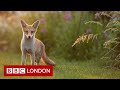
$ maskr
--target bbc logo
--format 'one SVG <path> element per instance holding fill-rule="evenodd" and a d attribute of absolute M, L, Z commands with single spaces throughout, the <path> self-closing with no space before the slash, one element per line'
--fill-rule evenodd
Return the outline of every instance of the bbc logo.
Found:
<path fill-rule="evenodd" d="M 41 66 L 37 65 L 39 66 L 35 65 L 37 66 L 25 65 L 27 66 L 23 65 L 4 65 L 4 76 L 53 76 L 53 67 L 51 66 Z"/>
<path fill-rule="evenodd" d="M 6 68 L 6 73 L 9 74 L 25 74 L 25 68 Z"/>

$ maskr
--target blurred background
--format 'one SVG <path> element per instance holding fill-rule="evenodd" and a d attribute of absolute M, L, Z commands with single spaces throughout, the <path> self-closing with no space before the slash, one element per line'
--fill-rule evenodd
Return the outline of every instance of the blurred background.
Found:
<path fill-rule="evenodd" d="M 22 36 L 22 31 L 21 27 L 20 22 L 21 19 L 25 20 L 28 24 L 32 24 L 35 20 L 40 20 L 40 24 L 37 31 L 36 36 L 39 39 L 45 44 L 47 54 L 53 56 L 66 58 L 64 59 L 69 60 L 78 60 L 76 61 L 85 60 L 90 60 L 94 58 L 100 58 L 105 56 L 103 55 L 105 55 L 111 58 L 111 57 L 115 59 L 119 54 L 118 48 L 116 47 L 115 46 L 114 50 L 110 50 L 118 43 L 115 38 L 118 40 L 119 36 L 119 23 L 117 23 L 117 26 L 112 26 L 115 21 L 119 22 L 119 11 L 91 11 L 0 11 L 0 52 L 9 52 L 21 54 L 20 47 L 20 43 Z M 87 38 L 85 39 L 84 35 L 91 35 L 91 38 Z M 73 43 L 77 40 L 79 41 L 72 47 Z M 116 32 L 111 34 L 111 30 L 114 31 L 116 30 Z M 91 40 L 92 37 L 96 37 L 96 39 Z M 81 40 L 79 40 L 80 39 L 84 42 L 82 43 L 78 42 Z M 82 39 L 79 36 L 83 36 Z M 86 43 L 85 40 L 89 40 Z M 112 40 L 108 42 L 105 42 L 109 40 Z M 108 31 L 104 30 L 108 29 Z M 116 45 L 119 46 L 120 46 L 120 45 Z"/>
<path fill-rule="evenodd" d="M 40 20 L 40 24 L 37 31 L 36 37 L 43 41 L 43 42 L 46 46 L 47 53 L 49 54 L 53 54 L 58 55 L 61 57 L 78 59 L 81 58 L 89 58 L 93 56 L 95 51 L 90 54 L 89 55 L 89 50 L 86 48 L 92 49 L 89 47 L 91 47 L 90 45 L 86 45 L 84 48 L 83 45 L 78 47 L 73 47 L 72 49 L 72 45 L 78 36 L 81 35 L 87 31 L 90 32 L 101 32 L 98 30 L 93 31 L 92 28 L 89 27 L 84 24 L 85 22 L 93 19 L 94 17 L 94 12 L 90 12 L 70 11 L 1 11 L 0 14 L 0 33 L 1 31 L 0 40 L 0 51 L 11 51 L 19 53 L 20 51 L 20 43 L 22 36 L 22 32 L 20 22 L 21 19 L 25 20 L 28 24 L 32 24 L 34 21 L 39 19 Z M 85 55 L 84 57 L 82 56 Z"/>

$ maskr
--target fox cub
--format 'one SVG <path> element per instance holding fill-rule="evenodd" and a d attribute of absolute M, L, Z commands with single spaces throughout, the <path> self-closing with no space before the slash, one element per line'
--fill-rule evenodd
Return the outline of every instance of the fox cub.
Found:
<path fill-rule="evenodd" d="M 24 20 L 21 20 L 21 25 L 23 34 L 21 42 L 21 48 L 22 56 L 22 60 L 21 64 L 24 65 L 26 64 L 26 55 L 27 53 L 30 54 L 31 58 L 31 65 L 39 65 L 41 58 L 42 58 L 47 65 L 50 65 L 55 66 L 55 62 L 54 62 L 50 59 L 47 57 L 45 50 L 45 46 L 41 41 L 36 38 L 35 39 L 35 34 L 37 30 L 37 28 L 39 24 L 39 20 L 35 21 L 32 25 L 28 25 Z"/>

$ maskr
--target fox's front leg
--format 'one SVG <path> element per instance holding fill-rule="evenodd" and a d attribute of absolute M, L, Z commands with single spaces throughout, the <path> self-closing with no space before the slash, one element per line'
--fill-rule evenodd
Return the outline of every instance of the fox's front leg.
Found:
<path fill-rule="evenodd" d="M 25 65 L 26 63 L 26 50 L 22 50 L 22 63 L 20 64 Z"/>
<path fill-rule="evenodd" d="M 32 58 L 31 65 L 35 65 L 35 52 L 32 52 L 31 55 L 31 60 Z"/>

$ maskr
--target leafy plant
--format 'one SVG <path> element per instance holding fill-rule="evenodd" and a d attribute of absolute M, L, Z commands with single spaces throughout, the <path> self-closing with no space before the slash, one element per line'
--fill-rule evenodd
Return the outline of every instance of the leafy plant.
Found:
<path fill-rule="evenodd" d="M 89 21 L 84 24 L 91 24 L 96 25 L 94 24 L 98 25 L 103 26 L 104 33 L 108 33 L 108 32 L 110 33 L 106 36 L 108 37 L 107 40 L 105 40 L 103 44 L 104 48 L 108 49 L 108 51 L 101 57 L 103 58 L 107 56 L 111 58 L 109 59 L 114 59 L 116 62 L 112 65 L 115 66 L 120 67 L 120 61 L 119 63 L 120 57 L 120 23 L 119 19 L 120 13 L 119 11 L 113 11 L 109 12 L 105 11 L 107 12 L 96 12 L 95 17 L 95 18 L 99 18 L 99 20 L 95 21 Z M 89 39 L 94 40 L 91 38 L 96 36 L 96 34 L 92 34 L 91 36 L 92 37 L 88 39 L 88 35 L 84 35 L 79 37 L 75 42 L 73 45 L 73 46 L 81 42 L 82 40 L 82 42 L 86 41 L 90 41 L 91 40 Z M 109 19 L 106 23 L 104 23 L 104 19 L 106 18 Z M 98 34 L 101 36 L 102 34 L 103 33 Z M 101 30 L 102 32 L 102 29 Z"/>

